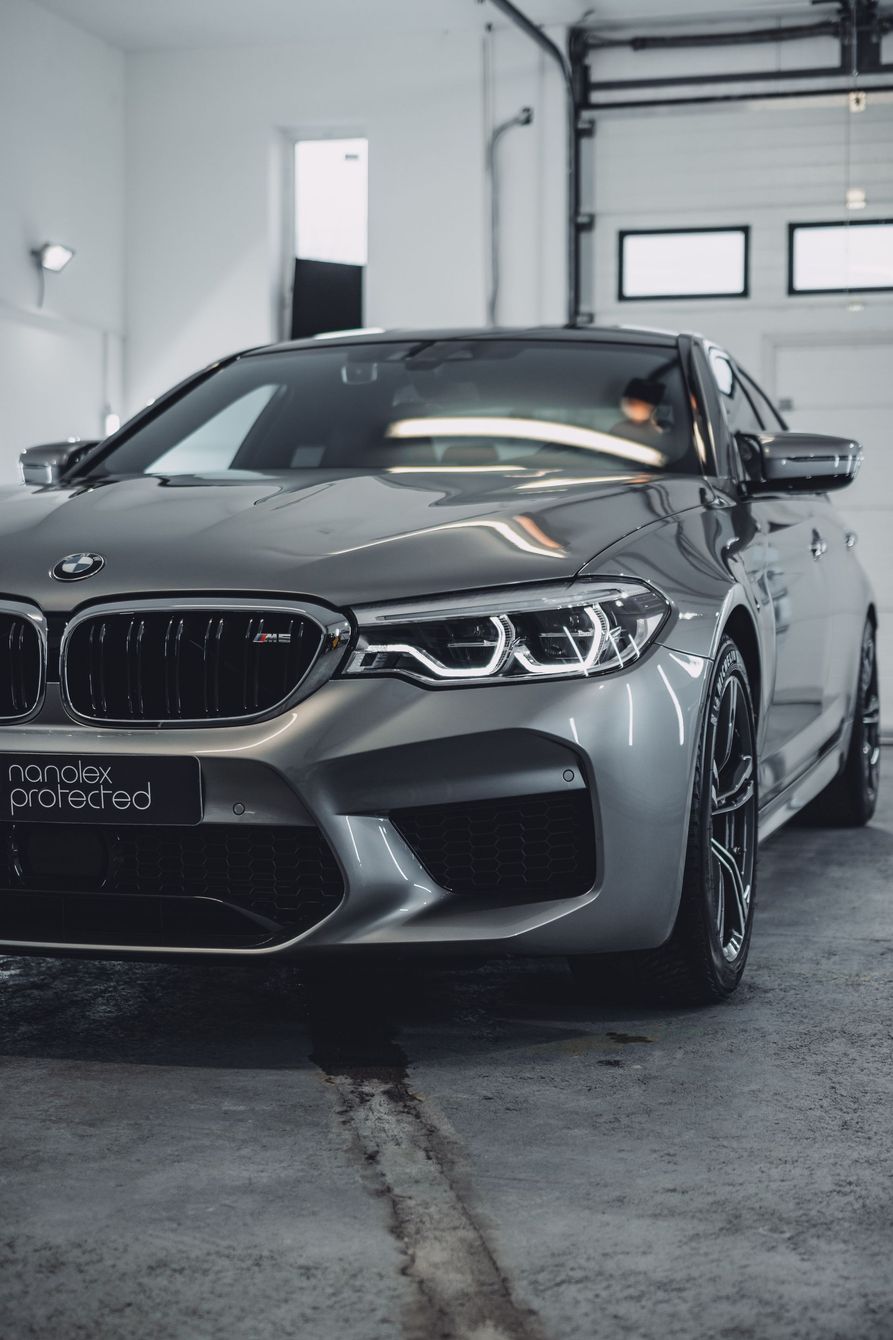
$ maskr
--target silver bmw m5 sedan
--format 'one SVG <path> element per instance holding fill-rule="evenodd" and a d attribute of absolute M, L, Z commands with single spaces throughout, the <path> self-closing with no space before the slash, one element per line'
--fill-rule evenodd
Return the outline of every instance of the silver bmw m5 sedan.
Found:
<path fill-rule="evenodd" d="M 769 399 L 728 353 L 697 336 L 628 328 L 351 334 L 249 351 L 214 364 L 173 389 L 103 442 L 50 444 L 23 453 L 21 485 L 0 493 L 0 548 L 6 587 L 0 605 L 0 952 L 263 959 L 348 946 L 568 955 L 583 986 L 632 985 L 686 1001 L 714 1001 L 735 990 L 745 966 L 753 924 L 757 841 L 810 804 L 838 824 L 865 824 L 877 800 L 879 746 L 874 602 L 850 534 L 827 494 L 854 479 L 861 457 L 855 441 L 790 432 Z"/>

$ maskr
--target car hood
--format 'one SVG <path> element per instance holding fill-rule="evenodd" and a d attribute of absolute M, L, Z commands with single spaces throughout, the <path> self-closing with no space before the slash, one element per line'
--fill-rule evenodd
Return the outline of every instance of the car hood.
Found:
<path fill-rule="evenodd" d="M 34 599 L 46 609 L 64 611 L 86 601 L 116 596 L 187 591 L 294 594 L 317 598 L 336 606 L 539 580 L 570 578 L 602 549 L 642 526 L 699 504 L 704 483 L 690 476 L 637 476 L 569 479 L 565 476 L 460 471 L 386 474 L 310 471 L 284 478 L 265 476 L 231 479 L 139 477 L 59 488 L 11 487 L 0 492 L 0 569 L 6 594 Z M 63 556 L 82 551 L 101 554 L 106 564 L 98 574 L 80 582 L 55 582 L 49 571 Z"/>

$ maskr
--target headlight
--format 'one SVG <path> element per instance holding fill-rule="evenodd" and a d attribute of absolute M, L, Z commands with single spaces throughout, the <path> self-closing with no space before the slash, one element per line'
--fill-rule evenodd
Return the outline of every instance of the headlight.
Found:
<path fill-rule="evenodd" d="M 359 632 L 343 673 L 350 675 L 401 675 L 429 685 L 502 682 L 600 674 L 623 667 L 639 657 L 658 632 L 670 609 L 666 600 L 644 584 L 581 580 L 561 587 L 551 584 L 523 590 L 492 592 L 354 610 Z"/>

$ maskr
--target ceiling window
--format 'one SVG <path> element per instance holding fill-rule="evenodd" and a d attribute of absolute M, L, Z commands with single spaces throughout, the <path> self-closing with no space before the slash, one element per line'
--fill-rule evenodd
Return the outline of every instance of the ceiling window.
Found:
<path fill-rule="evenodd" d="M 893 220 L 860 221 L 836 223 L 789 224 L 789 265 L 788 292 L 794 294 L 893 289 Z"/>
<path fill-rule="evenodd" d="M 749 228 L 745 227 L 729 228 L 703 228 L 684 230 L 640 230 L 622 231 L 619 235 L 619 275 L 618 298 L 624 300 L 685 298 L 745 297 L 748 293 Z"/>

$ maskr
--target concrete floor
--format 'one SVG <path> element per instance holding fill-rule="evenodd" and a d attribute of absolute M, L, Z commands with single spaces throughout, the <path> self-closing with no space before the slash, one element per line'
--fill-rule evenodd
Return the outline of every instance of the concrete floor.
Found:
<path fill-rule="evenodd" d="M 570 1340 L 733 1337 L 868 1340 L 893 1336 L 893 1067 L 893 757 L 878 820 L 865 832 L 787 830 L 763 848 L 758 914 L 747 982 L 733 1002 L 701 1012 L 603 1009 L 580 1005 L 561 963 L 343 968 L 328 982 L 281 969 L 265 976 L 244 970 L 0 959 L 0 1337 L 254 1340 L 261 1337 Z"/>

